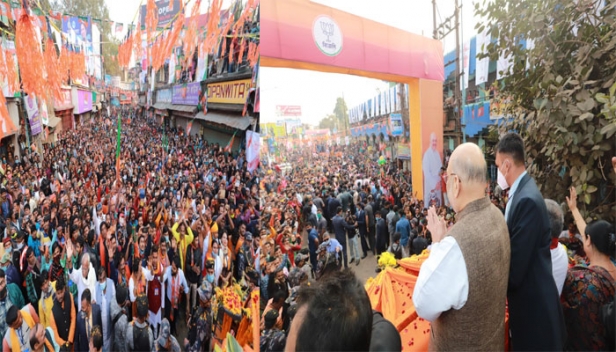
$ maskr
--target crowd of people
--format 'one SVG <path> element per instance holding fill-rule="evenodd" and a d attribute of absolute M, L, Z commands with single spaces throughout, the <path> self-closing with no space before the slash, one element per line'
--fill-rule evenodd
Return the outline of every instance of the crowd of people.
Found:
<path fill-rule="evenodd" d="M 512 133 L 502 137 L 495 150 L 498 179 L 496 184 L 489 184 L 486 160 L 480 148 L 470 143 L 459 146 L 444 163 L 441 173 L 444 206 L 436 207 L 417 198 L 409 181 L 411 176 L 393 163 L 379 163 L 379 151 L 372 151 L 363 144 L 323 147 L 320 153 L 298 149 L 287 151 L 284 157 L 295 166 L 292 170 L 280 170 L 274 165 L 262 182 L 262 193 L 266 199 L 263 215 L 265 225 L 261 230 L 261 351 L 295 350 L 400 350 L 400 337 L 393 325 L 371 309 L 370 302 L 361 284 L 349 269 L 365 260 L 373 260 L 378 273 L 377 259 L 384 252 L 391 252 L 397 260 L 429 249 L 429 257 L 423 264 L 415 286 L 412 301 L 419 316 L 432 323 L 431 347 L 435 349 L 476 350 L 597 350 L 614 349 L 614 300 L 616 289 L 616 241 L 614 225 L 600 219 L 587 225 L 577 208 L 575 186 L 571 189 L 567 204 L 570 214 L 564 214 L 563 206 L 542 196 L 525 167 L 524 145 L 521 136 Z"/>
<path fill-rule="evenodd" d="M 561 350 L 614 349 L 615 241 L 614 225 L 600 219 L 587 225 L 578 208 L 575 187 L 567 198 L 568 214 L 553 200 L 544 200 L 525 168 L 524 143 L 516 133 L 504 136 L 494 150 L 499 174 L 497 187 L 488 187 L 486 162 L 482 151 L 474 144 L 464 144 L 455 149 L 441 169 L 442 200 L 424 203 L 413 189 L 410 174 L 394 161 L 380 162 L 380 152 L 361 143 L 323 148 L 316 154 L 308 150 L 289 150 L 284 157 L 295 167 L 282 169 L 274 163 L 248 172 L 245 153 L 207 142 L 207 136 L 186 136 L 183 130 L 169 129 L 130 110 L 112 113 L 105 121 L 62 133 L 57 143 L 15 159 L 4 160 L 0 166 L 0 333 L 4 351 L 211 351 L 232 336 L 240 345 L 264 351 L 299 350 L 402 350 L 400 336 L 394 325 L 372 308 L 369 297 L 353 270 L 369 259 L 377 273 L 383 269 L 378 260 L 386 251 L 398 260 L 428 251 L 410 299 L 419 316 L 430 322 L 433 349 L 504 349 L 507 335 L 512 349 Z"/>
<path fill-rule="evenodd" d="M 252 237 L 260 218 L 256 178 L 247 172 L 244 152 L 232 153 L 223 146 L 209 144 L 201 137 L 186 136 L 181 130 L 163 131 L 161 125 L 137 116 L 133 109 L 113 113 L 106 121 L 63 132 L 56 143 L 37 153 L 33 152 L 2 164 L 0 172 L 0 231 L 3 245 L 0 249 L 0 334 L 5 351 L 210 351 L 231 332 L 241 344 L 254 345 L 249 332 L 251 295 L 258 287 L 258 247 Z M 229 310 L 220 291 L 231 286 L 239 286 L 240 314 L 223 326 L 223 317 Z M 122 116 L 120 142 L 116 126 L 118 116 Z M 169 143 L 163 147 L 163 137 Z M 115 156 L 119 147 L 119 162 Z"/>

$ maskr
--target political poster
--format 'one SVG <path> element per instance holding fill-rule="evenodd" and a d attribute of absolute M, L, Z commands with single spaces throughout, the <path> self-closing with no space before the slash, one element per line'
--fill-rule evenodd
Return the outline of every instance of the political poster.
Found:
<path fill-rule="evenodd" d="M 160 0 L 154 2 L 158 10 L 158 27 L 161 28 L 167 27 L 175 18 L 181 9 L 180 0 Z M 140 23 L 145 25 L 146 21 L 146 1 L 143 1 L 144 5 L 141 6 L 140 13 Z"/>
<path fill-rule="evenodd" d="M 78 52 L 84 51 L 85 54 L 90 55 L 93 53 L 92 36 L 92 23 L 90 17 L 63 16 L 62 21 L 62 31 L 65 35 L 65 43 L 69 49 Z"/>

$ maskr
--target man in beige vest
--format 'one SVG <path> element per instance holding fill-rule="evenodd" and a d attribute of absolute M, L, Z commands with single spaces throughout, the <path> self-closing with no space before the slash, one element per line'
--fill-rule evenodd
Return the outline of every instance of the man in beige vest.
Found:
<path fill-rule="evenodd" d="M 487 168 L 483 153 L 477 145 L 465 142 L 453 151 L 446 173 L 447 190 L 449 202 L 457 213 L 457 223 L 447 231 L 445 220 L 439 218 L 434 208 L 430 209 L 428 216 L 428 228 L 432 235 L 433 242 L 429 258 L 422 264 L 413 295 L 413 302 L 420 317 L 432 322 L 430 350 L 503 350 L 505 339 L 505 309 L 510 259 L 510 244 L 507 225 L 502 214 L 490 201 L 485 192 Z"/>

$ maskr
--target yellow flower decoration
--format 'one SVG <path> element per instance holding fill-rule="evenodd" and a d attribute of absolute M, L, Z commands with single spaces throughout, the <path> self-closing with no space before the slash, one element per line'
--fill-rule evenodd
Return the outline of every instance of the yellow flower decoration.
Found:
<path fill-rule="evenodd" d="M 395 267 L 397 264 L 395 257 L 392 253 L 388 252 L 385 252 L 380 255 L 378 262 L 378 266 L 381 268 L 390 267 Z"/>

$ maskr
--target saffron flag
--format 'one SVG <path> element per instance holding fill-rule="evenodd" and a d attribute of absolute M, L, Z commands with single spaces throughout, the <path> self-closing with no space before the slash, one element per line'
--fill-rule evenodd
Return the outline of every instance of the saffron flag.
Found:
<path fill-rule="evenodd" d="M 251 174 L 258 168 L 260 160 L 259 156 L 260 150 L 260 136 L 258 133 L 248 130 L 246 133 L 246 160 L 248 164 L 247 169 Z"/>
<path fill-rule="evenodd" d="M 187 125 L 186 132 L 187 136 L 190 136 L 190 132 L 192 128 L 193 123 L 192 119 L 191 121 L 189 121 Z"/>
<path fill-rule="evenodd" d="M 235 131 L 230 140 L 228 144 L 224 149 L 225 152 L 231 152 L 231 151 L 233 144 L 235 136 L 237 132 L 238 131 Z"/>

